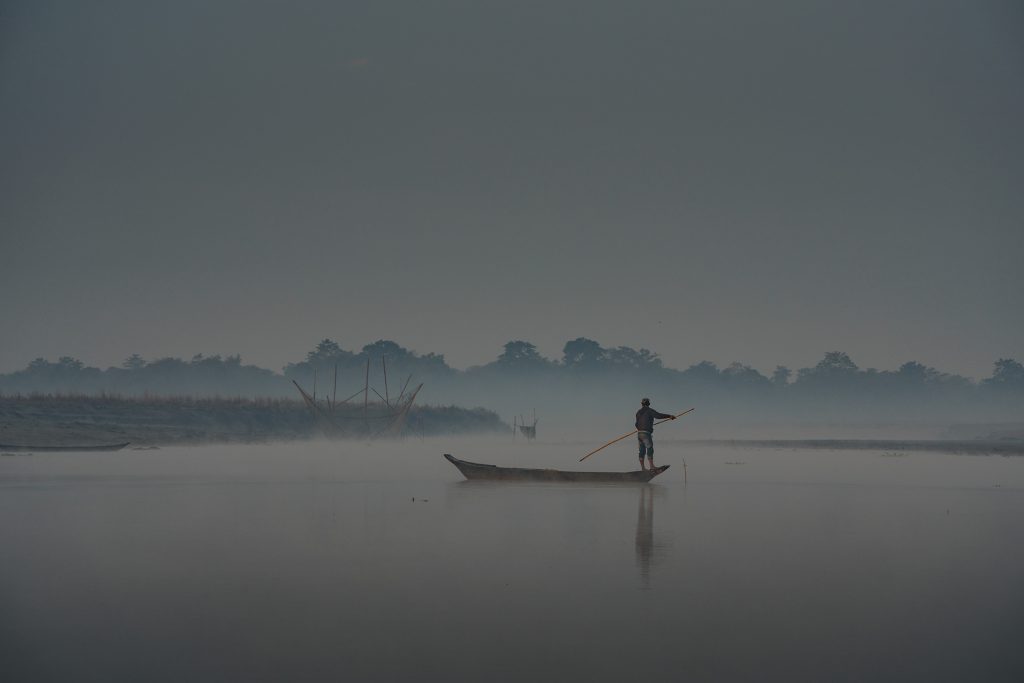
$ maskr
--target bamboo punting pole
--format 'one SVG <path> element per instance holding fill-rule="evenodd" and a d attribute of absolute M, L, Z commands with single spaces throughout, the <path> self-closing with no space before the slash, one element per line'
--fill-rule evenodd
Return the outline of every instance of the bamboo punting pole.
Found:
<path fill-rule="evenodd" d="M 383 353 L 381 357 L 383 372 L 383 376 L 385 387 L 385 394 L 384 398 L 385 402 L 388 406 L 390 408 L 389 396 L 388 387 L 386 365 L 385 356 Z"/>
<path fill-rule="evenodd" d="M 609 446 L 637 433 L 639 430 L 634 429 L 633 431 L 610 441 L 580 458 L 579 461 L 581 462 L 587 458 Z M 671 418 L 664 419 L 654 423 L 656 425 L 682 416 L 695 410 L 695 408 L 691 408 L 678 414 Z"/>

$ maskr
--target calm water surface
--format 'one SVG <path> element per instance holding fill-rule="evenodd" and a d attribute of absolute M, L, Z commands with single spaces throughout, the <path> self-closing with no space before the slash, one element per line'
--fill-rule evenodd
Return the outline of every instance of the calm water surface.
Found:
<path fill-rule="evenodd" d="M 572 468 L 591 445 L 448 439 L 375 444 L 325 443 L 0 457 L 0 681 L 260 681 L 543 680 L 620 681 L 629 678 L 700 681 L 1024 681 L 1024 532 L 1024 459 L 912 453 L 745 450 L 659 443 L 659 461 L 674 467 L 648 487 L 466 483 L 441 453 L 497 464 Z M 588 459 L 589 469 L 633 469 L 632 445 Z"/>

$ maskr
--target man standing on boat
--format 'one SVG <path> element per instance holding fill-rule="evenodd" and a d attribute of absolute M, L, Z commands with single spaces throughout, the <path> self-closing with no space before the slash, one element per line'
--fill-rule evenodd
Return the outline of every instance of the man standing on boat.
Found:
<path fill-rule="evenodd" d="M 653 428 L 655 419 L 676 419 L 674 415 L 663 414 L 651 408 L 649 398 L 643 398 L 641 402 L 642 407 L 636 414 L 635 426 L 637 430 L 639 445 L 639 457 L 641 470 L 645 470 L 644 456 L 647 455 L 649 469 L 654 470 L 654 461 Z"/>

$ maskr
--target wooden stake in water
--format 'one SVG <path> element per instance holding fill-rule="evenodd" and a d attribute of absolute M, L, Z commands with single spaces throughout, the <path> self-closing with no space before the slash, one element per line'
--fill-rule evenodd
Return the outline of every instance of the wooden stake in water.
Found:
<path fill-rule="evenodd" d="M 631 436 L 639 431 L 635 429 L 631 432 L 621 436 L 605 444 L 583 456 L 578 460 L 581 462 L 596 453 L 611 445 Z M 671 418 L 664 419 L 654 423 L 656 425 L 661 424 L 672 419 L 678 418 L 695 410 L 695 408 L 691 408 L 678 414 Z"/>

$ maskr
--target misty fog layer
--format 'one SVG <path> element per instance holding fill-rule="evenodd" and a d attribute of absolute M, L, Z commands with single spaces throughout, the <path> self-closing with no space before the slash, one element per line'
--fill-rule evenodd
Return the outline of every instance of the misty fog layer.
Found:
<path fill-rule="evenodd" d="M 1024 605 L 1024 558 L 1016 523 L 1024 514 L 1024 459 L 937 454 L 799 452 L 662 446 L 657 460 L 672 467 L 651 486 L 483 485 L 465 482 L 440 453 L 496 464 L 571 468 L 583 447 L 474 438 L 366 444 L 204 448 L 0 458 L 0 674 L 5 680 L 148 681 L 215 680 L 618 680 L 648 675 L 694 680 L 1013 681 L 1024 672 L 1024 659 L 1016 644 Z M 630 470 L 636 457 L 630 442 L 608 449 L 586 462 L 594 469 Z"/>
<path fill-rule="evenodd" d="M 501 353 L 489 363 L 460 371 L 448 364 L 443 354 L 419 354 L 390 340 L 379 340 L 355 352 L 324 338 L 300 360 L 286 364 L 281 374 L 242 362 L 240 356 L 196 355 L 189 361 L 171 357 L 147 360 L 134 353 L 119 366 L 101 370 L 68 356 L 52 362 L 39 357 L 23 370 L 0 376 L 0 394 L 11 396 L 17 411 L 18 394 L 96 394 L 143 398 L 139 412 L 152 397 L 300 397 L 300 386 L 308 398 L 317 397 L 329 410 L 340 401 L 343 408 L 356 411 L 365 401 L 388 402 L 416 394 L 416 405 L 456 405 L 497 411 L 506 422 L 540 419 L 543 432 L 576 439 L 582 426 L 628 425 L 641 397 L 650 397 L 661 411 L 677 413 L 692 406 L 699 412 L 686 423 L 714 424 L 731 429 L 718 435 L 734 437 L 787 424 L 803 432 L 813 425 L 832 425 L 834 438 L 848 436 L 839 431 L 852 425 L 922 425 L 914 438 L 951 436 L 943 431 L 963 424 L 977 424 L 976 433 L 958 436 L 1022 436 L 1020 420 L 1024 412 L 1024 365 L 1012 358 L 996 359 L 990 375 L 977 381 L 909 360 L 895 369 L 861 368 L 847 352 L 828 351 L 815 365 L 794 369 L 779 365 L 769 374 L 737 361 L 723 367 L 706 360 L 681 370 L 667 366 L 656 352 L 644 348 L 608 347 L 583 337 L 565 342 L 560 358 L 545 358 L 532 343 L 521 340 L 506 342 Z M 247 418 L 257 432 L 271 427 L 257 424 L 265 411 L 233 405 L 228 407 L 251 413 Z M 55 418 L 66 412 L 58 399 L 51 407 Z M 35 398 L 32 406 L 43 408 L 46 399 Z"/>

